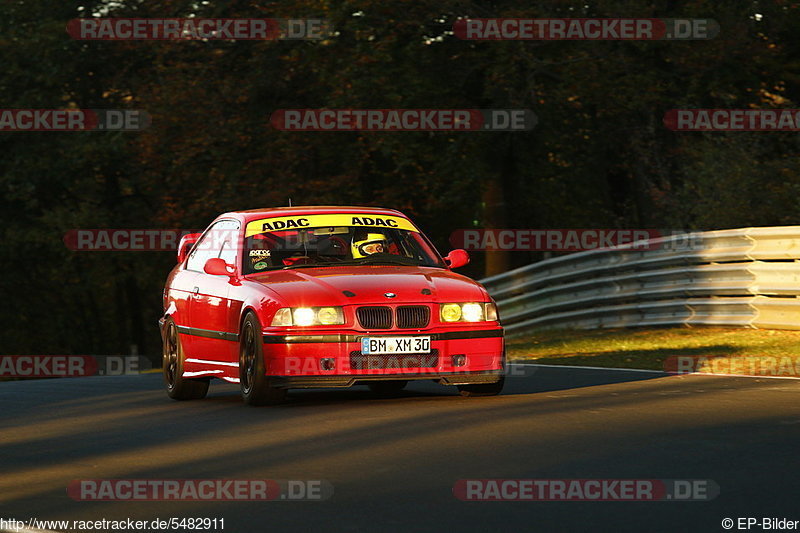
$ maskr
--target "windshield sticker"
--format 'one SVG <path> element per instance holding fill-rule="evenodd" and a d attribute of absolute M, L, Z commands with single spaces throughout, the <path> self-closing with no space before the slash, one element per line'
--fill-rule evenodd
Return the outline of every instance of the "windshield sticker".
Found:
<path fill-rule="evenodd" d="M 275 217 L 251 221 L 247 226 L 246 237 L 261 233 L 310 228 L 363 227 L 390 228 L 419 232 L 409 220 L 402 217 L 382 215 L 368 215 L 361 213 L 359 214 L 331 214 L 290 217 Z"/>

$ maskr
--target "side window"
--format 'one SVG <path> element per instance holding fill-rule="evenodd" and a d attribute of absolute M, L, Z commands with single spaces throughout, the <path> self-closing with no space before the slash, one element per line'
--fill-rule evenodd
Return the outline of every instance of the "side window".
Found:
<path fill-rule="evenodd" d="M 208 259 L 212 258 L 221 257 L 224 252 L 227 256 L 223 257 L 228 263 L 235 264 L 236 250 L 235 243 L 238 237 L 239 222 L 232 220 L 222 220 L 211 226 L 197 243 L 189 257 L 187 263 L 187 270 L 203 272 L 203 268 Z"/>

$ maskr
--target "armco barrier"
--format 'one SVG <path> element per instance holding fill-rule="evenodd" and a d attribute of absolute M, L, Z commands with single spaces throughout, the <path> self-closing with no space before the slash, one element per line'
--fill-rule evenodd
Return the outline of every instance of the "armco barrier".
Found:
<path fill-rule="evenodd" d="M 509 337 L 522 335 L 531 328 L 589 328 L 670 325 L 722 325 L 778 329 L 800 329 L 800 226 L 749 228 L 681 234 L 649 241 L 646 248 L 640 242 L 614 248 L 581 252 L 546 260 L 481 280 L 498 303 L 501 319 Z"/>

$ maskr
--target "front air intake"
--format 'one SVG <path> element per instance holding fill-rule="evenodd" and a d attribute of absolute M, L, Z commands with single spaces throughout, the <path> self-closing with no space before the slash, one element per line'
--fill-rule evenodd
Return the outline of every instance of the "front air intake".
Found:
<path fill-rule="evenodd" d="M 369 330 L 376 329 L 390 329 L 392 326 L 392 312 L 391 308 L 383 306 L 364 306 L 357 308 L 356 312 L 358 320 L 362 328 Z"/>
<path fill-rule="evenodd" d="M 428 325 L 430 318 L 430 308 L 426 306 L 399 306 L 396 311 L 396 318 L 397 328 L 406 329 L 417 329 L 426 327 Z"/>

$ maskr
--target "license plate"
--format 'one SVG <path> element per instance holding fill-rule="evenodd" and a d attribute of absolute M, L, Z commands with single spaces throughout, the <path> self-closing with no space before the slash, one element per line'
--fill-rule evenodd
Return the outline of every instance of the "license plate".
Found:
<path fill-rule="evenodd" d="M 424 354 L 430 353 L 430 336 L 419 336 L 407 337 L 368 337 L 362 338 L 361 345 L 361 350 L 362 354 Z"/>

